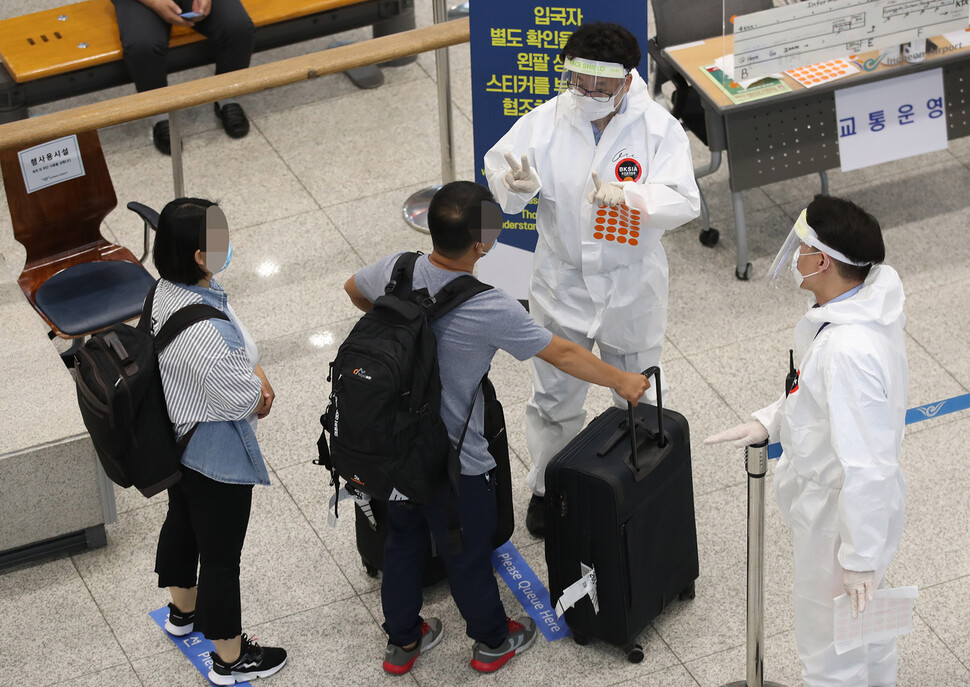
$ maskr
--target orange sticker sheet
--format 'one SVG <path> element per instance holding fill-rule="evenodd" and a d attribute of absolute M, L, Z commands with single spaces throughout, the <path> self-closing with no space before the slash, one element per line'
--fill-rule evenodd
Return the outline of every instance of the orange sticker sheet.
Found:
<path fill-rule="evenodd" d="M 805 87 L 809 88 L 859 72 L 858 68 L 853 65 L 846 59 L 838 59 L 788 70 L 785 73 Z"/>
<path fill-rule="evenodd" d="M 639 211 L 624 204 L 615 207 L 599 206 L 594 213 L 594 219 L 593 238 L 622 245 L 635 246 L 639 244 L 641 220 Z"/>

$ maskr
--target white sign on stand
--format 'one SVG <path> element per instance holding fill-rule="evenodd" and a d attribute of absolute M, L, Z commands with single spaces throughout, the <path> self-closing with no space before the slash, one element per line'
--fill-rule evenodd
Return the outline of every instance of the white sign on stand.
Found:
<path fill-rule="evenodd" d="M 848 171 L 948 148 L 943 79 L 942 69 L 935 69 L 835 91 L 835 99 L 841 170 Z"/>
<path fill-rule="evenodd" d="M 32 193 L 38 190 L 72 179 L 80 177 L 85 174 L 76 135 L 71 135 L 18 152 L 19 159 L 27 193 Z"/>

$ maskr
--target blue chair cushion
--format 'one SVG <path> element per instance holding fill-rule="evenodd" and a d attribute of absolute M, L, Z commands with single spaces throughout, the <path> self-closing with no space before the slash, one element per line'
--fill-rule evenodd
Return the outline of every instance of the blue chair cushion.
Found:
<path fill-rule="evenodd" d="M 35 300 L 37 306 L 62 333 L 71 336 L 80 336 L 132 318 L 139 315 L 148 292 L 155 280 L 140 264 L 122 261 L 94 261 L 69 267 L 52 276 L 36 291 Z"/>

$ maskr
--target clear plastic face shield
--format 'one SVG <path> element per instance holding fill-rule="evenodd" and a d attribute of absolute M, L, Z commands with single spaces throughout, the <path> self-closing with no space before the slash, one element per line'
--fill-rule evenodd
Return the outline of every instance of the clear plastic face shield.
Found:
<path fill-rule="evenodd" d="M 628 71 L 620 64 L 580 58 L 566 58 L 563 68 L 558 91 L 556 118 L 557 123 L 564 118 L 574 122 L 593 122 L 606 118 L 618 109 L 627 91 L 626 82 Z"/>
<path fill-rule="evenodd" d="M 853 261 L 839 251 L 829 247 L 820 240 L 815 231 L 807 222 L 807 208 L 800 213 L 783 245 L 777 254 L 765 276 L 764 282 L 768 287 L 777 288 L 782 282 L 788 282 L 792 280 L 799 281 L 795 275 L 799 253 L 814 253 L 821 252 L 838 261 L 857 266 L 863 266 L 872 264 L 868 261 L 862 262 Z M 801 248 L 803 244 L 810 249 L 805 251 Z M 806 278 L 813 275 L 802 275 Z"/>

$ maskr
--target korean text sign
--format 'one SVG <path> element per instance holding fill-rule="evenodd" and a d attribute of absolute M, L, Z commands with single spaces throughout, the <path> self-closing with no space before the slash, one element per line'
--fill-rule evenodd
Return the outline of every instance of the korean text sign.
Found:
<path fill-rule="evenodd" d="M 849 171 L 947 148 L 947 132 L 942 69 L 935 69 L 835 91 L 835 98 L 841 166 L 842 171 Z"/>
<path fill-rule="evenodd" d="M 511 127 L 517 119 L 556 95 L 562 67 L 560 55 L 568 38 L 579 26 L 596 21 L 607 21 L 623 25 L 637 37 L 643 57 L 638 69 L 642 76 L 646 74 L 647 16 L 646 3 L 635 0 L 564 0 L 549 2 L 514 0 L 490 0 L 486 2 L 471 2 L 470 10 L 474 141 L 477 182 L 485 184 L 483 156 Z M 521 214 L 505 217 L 499 242 L 532 252 L 536 246 L 535 199 Z"/>

